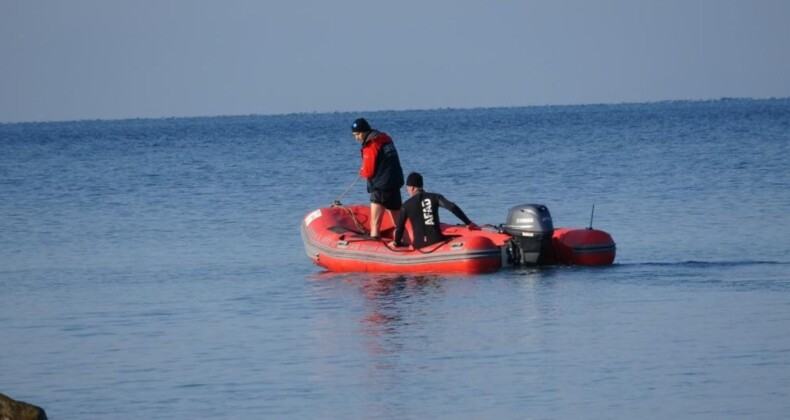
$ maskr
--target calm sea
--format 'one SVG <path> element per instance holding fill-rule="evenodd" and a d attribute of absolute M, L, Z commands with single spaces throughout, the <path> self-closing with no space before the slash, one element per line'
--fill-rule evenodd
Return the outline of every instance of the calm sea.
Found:
<path fill-rule="evenodd" d="M 569 419 L 698 418 L 781 419 L 790 411 L 790 99 L 609 105 L 323 114 L 15 124 L 0 125 L 0 392 L 44 407 L 52 419 L 336 418 L 416 419 L 433 418 Z M 477 276 L 393 276 L 325 273 L 308 261 L 298 228 L 304 214 L 337 198 L 354 181 L 361 159 L 349 125 L 360 115 L 395 139 L 405 171 L 422 171 L 427 189 L 445 194 L 478 223 L 503 224 L 509 207 L 528 202 L 548 205 L 556 226 L 587 227 L 595 204 L 594 226 L 612 233 L 619 247 L 615 266 L 603 268 L 524 268 Z M 356 183 L 343 198 L 344 203 L 367 202 L 363 183 Z"/>

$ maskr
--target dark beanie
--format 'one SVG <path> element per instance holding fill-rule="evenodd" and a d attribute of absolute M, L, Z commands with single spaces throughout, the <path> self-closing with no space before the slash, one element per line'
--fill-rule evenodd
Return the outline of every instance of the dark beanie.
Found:
<path fill-rule="evenodd" d="M 352 127 L 352 132 L 356 133 L 357 132 L 366 132 L 371 131 L 371 128 L 368 122 L 363 118 L 358 118 L 353 122 Z"/>
<path fill-rule="evenodd" d="M 410 186 L 419 188 L 423 188 L 423 178 L 419 173 L 413 172 L 408 175 L 406 183 L 407 186 Z"/>

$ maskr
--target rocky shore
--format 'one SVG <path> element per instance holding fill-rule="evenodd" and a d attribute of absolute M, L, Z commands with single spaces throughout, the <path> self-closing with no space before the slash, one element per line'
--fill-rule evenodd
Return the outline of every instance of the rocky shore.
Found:
<path fill-rule="evenodd" d="M 12 399 L 0 392 L 0 420 L 46 420 L 47 416 L 44 409 L 28 403 Z"/>

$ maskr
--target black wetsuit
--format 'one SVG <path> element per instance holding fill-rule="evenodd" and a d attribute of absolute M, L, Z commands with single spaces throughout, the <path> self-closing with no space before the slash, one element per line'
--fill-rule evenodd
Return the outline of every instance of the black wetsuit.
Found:
<path fill-rule="evenodd" d="M 411 221 L 413 233 L 413 246 L 417 249 L 448 239 L 441 233 L 438 207 L 444 207 L 450 211 L 467 225 L 471 224 L 471 221 L 458 206 L 440 194 L 427 192 L 421 190 L 404 202 L 396 225 L 395 240 L 395 246 L 402 246 L 402 239 L 407 219 Z"/>

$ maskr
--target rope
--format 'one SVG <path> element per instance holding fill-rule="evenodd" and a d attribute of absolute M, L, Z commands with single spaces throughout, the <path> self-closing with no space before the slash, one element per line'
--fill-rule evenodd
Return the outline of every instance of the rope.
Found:
<path fill-rule="evenodd" d="M 424 254 L 428 254 L 432 253 L 436 251 L 442 246 L 448 243 L 457 237 L 447 236 L 443 241 L 439 242 L 436 243 L 437 246 L 432 249 L 428 251 L 423 251 L 423 248 L 417 249 L 420 252 Z"/>
<path fill-rule="evenodd" d="M 341 206 L 342 209 L 349 213 L 350 216 L 355 225 L 361 232 L 366 233 L 368 232 L 360 222 L 358 221 L 353 212 L 349 207 L 345 206 Z"/>
<path fill-rule="evenodd" d="M 332 202 L 332 206 L 341 206 L 341 204 L 340 200 L 356 183 L 360 178 L 360 176 L 357 176 L 348 188 L 335 200 Z"/>
<path fill-rule="evenodd" d="M 384 245 L 389 249 L 396 252 L 411 252 L 415 250 L 423 254 L 430 254 L 438 250 L 442 246 L 456 238 L 457 237 L 449 236 L 443 240 L 434 244 L 428 246 L 435 246 L 429 250 L 425 250 L 427 247 L 415 249 L 410 249 L 407 247 L 390 247 L 388 243 Z"/>

